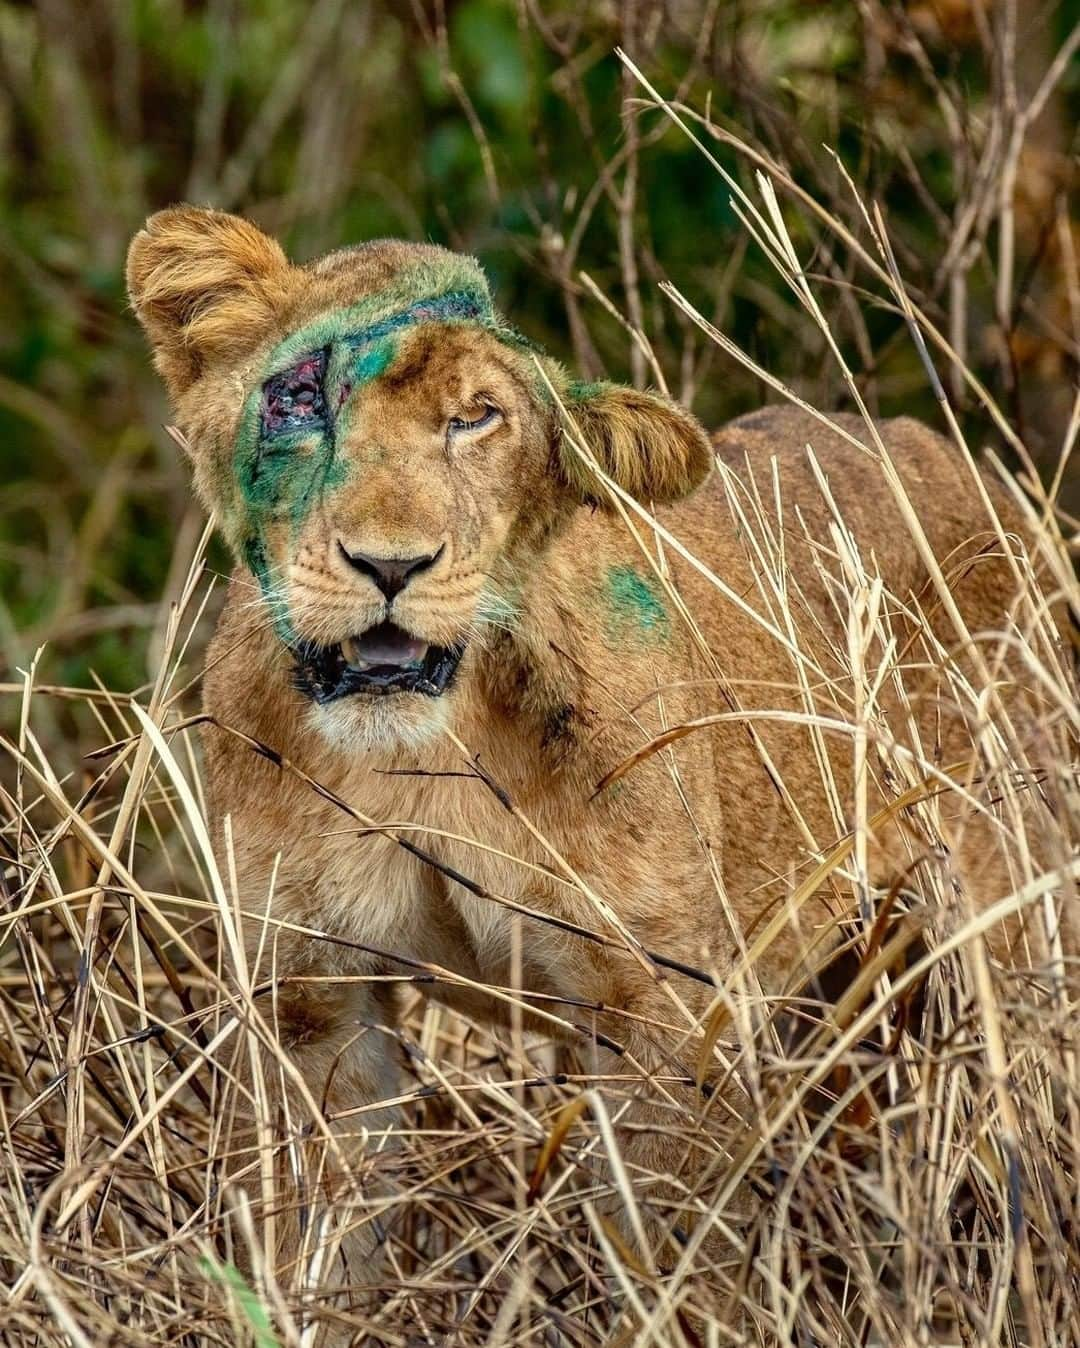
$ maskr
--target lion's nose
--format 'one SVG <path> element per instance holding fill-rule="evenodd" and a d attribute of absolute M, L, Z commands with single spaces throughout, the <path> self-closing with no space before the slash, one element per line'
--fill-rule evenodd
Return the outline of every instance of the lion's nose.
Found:
<path fill-rule="evenodd" d="M 377 557 L 358 550 L 349 549 L 339 541 L 339 548 L 344 559 L 354 568 L 371 579 L 387 600 L 391 600 L 404 589 L 414 576 L 432 567 L 442 554 L 445 544 L 432 554 L 406 558 Z"/>

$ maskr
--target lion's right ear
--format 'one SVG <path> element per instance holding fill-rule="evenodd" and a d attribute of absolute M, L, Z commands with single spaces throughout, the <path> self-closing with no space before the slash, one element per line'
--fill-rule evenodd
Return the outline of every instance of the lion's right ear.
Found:
<path fill-rule="evenodd" d="M 238 355 L 255 344 L 274 318 L 274 292 L 280 293 L 290 265 L 280 246 L 248 221 L 228 213 L 181 205 L 153 214 L 131 242 L 127 260 L 127 281 L 130 301 L 149 338 L 156 364 L 173 395 L 181 394 L 199 375 L 208 360 Z"/>
<path fill-rule="evenodd" d="M 688 495 L 705 479 L 713 463 L 713 448 L 701 423 L 688 411 L 661 395 L 604 382 L 595 384 L 567 384 L 564 403 L 572 432 L 576 432 L 599 466 L 621 489 L 643 502 L 669 503 Z M 575 448 L 570 437 L 563 435 L 559 443 L 559 458 L 564 476 L 579 498 L 591 504 L 608 505 L 608 498 L 588 465 Z"/>

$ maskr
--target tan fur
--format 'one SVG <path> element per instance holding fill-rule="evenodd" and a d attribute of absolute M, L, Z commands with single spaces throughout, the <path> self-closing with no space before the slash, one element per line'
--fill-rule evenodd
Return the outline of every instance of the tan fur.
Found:
<path fill-rule="evenodd" d="M 613 927 L 582 887 L 601 898 L 640 945 L 723 976 L 738 960 L 740 944 L 852 821 L 851 738 L 827 735 L 842 818 L 828 802 L 808 730 L 774 720 L 728 721 L 647 759 L 614 787 L 594 795 L 602 776 L 664 727 L 717 712 L 802 708 L 792 662 L 781 641 L 740 609 L 736 596 L 786 633 L 775 602 L 759 589 L 750 541 L 731 513 L 718 476 L 658 517 L 726 585 L 728 598 L 668 549 L 673 579 L 712 655 L 704 654 L 616 513 L 591 507 L 600 494 L 560 442 L 557 412 L 539 391 L 531 356 L 471 327 L 429 324 L 408 333 L 387 373 L 359 394 L 345 451 L 362 470 L 322 502 L 295 539 L 278 538 L 275 559 L 302 634 L 330 643 L 379 620 L 384 605 L 370 582 L 341 562 L 336 543 L 406 557 L 445 547 L 441 560 L 394 601 L 394 620 L 434 642 L 472 636 L 455 686 L 442 698 L 314 708 L 290 684 L 291 657 L 270 627 L 250 577 L 237 569 L 208 659 L 204 704 L 215 719 L 265 743 L 369 818 L 388 824 L 488 893 L 610 935 Z M 280 932 L 267 943 L 261 975 L 399 973 L 393 954 L 433 963 L 475 982 L 510 985 L 512 914 L 375 832 L 346 832 L 350 819 L 302 781 L 220 729 L 205 736 L 215 824 L 229 814 L 242 903 L 250 913 L 271 913 L 389 954 L 369 954 Z M 276 246 L 233 218 L 180 209 L 152 219 L 131 247 L 131 293 L 173 397 L 203 497 L 227 520 L 236 507 L 229 465 L 241 402 L 258 380 L 258 355 L 300 323 L 377 290 L 428 250 L 396 243 L 340 252 L 306 269 L 283 265 Z M 830 546 L 830 512 L 804 452 L 810 443 L 865 560 L 897 599 L 935 614 L 937 599 L 876 461 L 799 410 L 769 409 L 729 425 L 714 440 L 722 463 L 761 492 L 763 513 L 784 541 L 794 640 L 820 664 L 820 712 L 851 719 L 843 603 L 834 602 L 841 566 Z M 625 1056 L 594 1050 L 601 1071 L 624 1071 L 628 1061 L 678 1072 L 649 1026 L 673 1023 L 673 1003 L 648 962 L 526 918 L 522 970 L 527 991 L 617 1009 L 592 1015 L 554 1008 L 623 1045 Z M 919 423 L 899 419 L 882 430 L 973 632 L 1004 626 L 1013 583 L 967 468 L 948 445 Z M 332 1112 L 392 1095 L 394 997 L 347 981 L 320 995 L 292 982 L 276 998 L 277 1029 L 313 1092 Z M 572 410 L 601 466 L 633 495 L 673 502 L 699 484 L 707 466 L 705 437 L 691 415 L 651 395 L 607 388 Z M 924 688 L 914 725 L 884 690 L 889 733 L 941 763 L 970 751 L 970 726 L 920 644 L 905 646 L 911 625 L 896 602 L 892 619 L 909 686 Z M 838 889 L 810 901 L 768 947 L 756 971 L 769 990 L 798 984 L 816 935 L 843 904 Z M 941 826 L 954 851 L 946 882 L 982 902 L 997 896 L 1001 866 L 962 858 L 963 823 L 946 814 Z M 458 450 L 447 449 L 445 423 L 483 395 L 504 409 L 500 424 Z M 506 1000 L 467 991 L 449 977 L 431 992 L 475 1016 L 505 1017 Z M 662 1131 L 629 1142 L 631 1156 L 663 1171 L 675 1156 Z M 504 797 L 473 777 L 443 725 L 461 740 Z M 894 795 L 872 750 L 871 810 Z M 676 979 L 679 996 L 700 1015 L 712 990 Z M 932 840 L 908 837 L 907 861 L 928 863 Z M 783 524 L 772 495 L 772 458 L 779 462 Z M 932 621 L 950 650 L 957 638 L 938 613 Z M 238 304 L 249 314 L 229 346 Z M 860 438 L 861 423 L 841 416 L 839 424 Z"/>
<path fill-rule="evenodd" d="M 228 214 L 207 211 L 196 213 L 183 208 L 157 213 L 133 239 L 128 255 L 127 279 L 132 301 L 154 347 L 159 370 L 171 388 L 178 390 L 190 384 L 208 358 L 233 356 L 245 348 L 251 333 L 262 334 L 274 320 L 273 293 L 279 289 L 288 264 L 281 247 L 251 224 Z"/>
<path fill-rule="evenodd" d="M 571 404 L 572 422 L 589 447 L 599 467 L 631 495 L 660 504 L 676 501 L 708 474 L 712 457 L 710 445 L 697 433 L 697 423 L 691 415 L 677 405 L 661 403 L 652 395 L 630 388 L 606 384 L 585 401 Z M 579 454 L 561 441 L 560 461 L 568 479 L 584 498 L 604 503 L 608 495 L 598 490 Z"/>

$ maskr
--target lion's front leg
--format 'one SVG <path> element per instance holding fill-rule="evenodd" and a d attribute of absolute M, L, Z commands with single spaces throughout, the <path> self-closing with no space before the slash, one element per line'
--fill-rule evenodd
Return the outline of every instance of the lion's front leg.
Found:
<path fill-rule="evenodd" d="M 371 1254 L 379 1238 L 379 1161 L 391 1143 L 397 1109 L 383 1103 L 397 1094 L 396 1006 L 392 993 L 369 971 L 328 974 L 324 961 L 316 974 L 302 957 L 279 963 L 275 978 L 255 984 L 255 995 L 247 1000 L 247 1018 L 238 1028 L 221 1090 L 221 1133 L 216 1151 L 223 1159 L 222 1181 L 233 1193 L 229 1227 L 233 1258 L 243 1267 L 275 1277 L 283 1292 L 338 1289 L 368 1280 Z"/>
<path fill-rule="evenodd" d="M 729 1189 L 732 1143 L 741 1140 L 752 1110 L 735 1075 L 716 1063 L 703 1086 L 698 1081 L 702 1040 L 696 1012 L 680 998 L 670 999 L 659 986 L 624 1002 L 624 1015 L 609 1012 L 596 1018 L 590 1067 L 596 1077 L 599 1100 L 593 1109 L 607 1113 L 607 1125 L 598 1119 L 601 1142 L 594 1154 L 601 1163 L 606 1196 L 598 1206 L 613 1221 L 633 1260 L 661 1274 L 680 1262 L 688 1242 L 703 1245 L 701 1257 L 735 1267 L 741 1254 L 748 1196 L 742 1185 Z M 722 1060 L 732 1066 L 730 1054 L 721 1053 Z"/>

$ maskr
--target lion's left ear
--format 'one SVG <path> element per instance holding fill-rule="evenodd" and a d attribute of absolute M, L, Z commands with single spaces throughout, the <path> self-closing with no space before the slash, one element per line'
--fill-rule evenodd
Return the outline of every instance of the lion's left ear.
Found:
<path fill-rule="evenodd" d="M 283 293 L 291 270 L 282 248 L 249 221 L 221 211 L 184 205 L 165 209 L 151 216 L 131 242 L 126 265 L 130 301 L 149 338 L 156 364 L 174 397 L 186 391 L 212 361 L 234 358 L 260 341 L 275 318 L 275 299 Z"/>
<path fill-rule="evenodd" d="M 644 502 L 667 503 L 686 496 L 705 479 L 713 463 L 713 451 L 706 431 L 692 414 L 659 395 L 619 385 L 604 383 L 584 386 L 571 385 L 564 400 L 569 417 L 559 443 L 559 461 L 570 486 L 588 503 L 606 504 L 610 496 L 570 440 L 580 438 L 596 460 L 600 468 L 626 492 Z"/>

